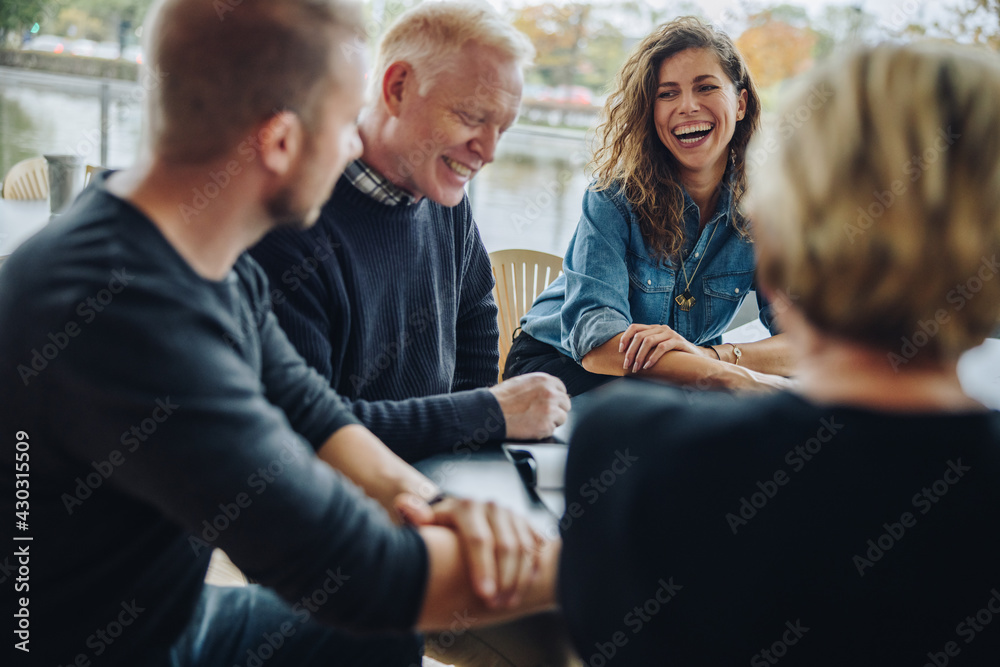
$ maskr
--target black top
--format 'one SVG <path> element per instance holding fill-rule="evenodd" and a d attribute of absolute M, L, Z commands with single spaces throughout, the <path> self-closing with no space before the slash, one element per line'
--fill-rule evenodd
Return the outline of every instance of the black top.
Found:
<path fill-rule="evenodd" d="M 267 273 L 272 284 L 272 304 L 279 321 L 300 353 L 348 402 L 356 417 L 404 459 L 412 461 L 476 440 L 504 438 L 505 424 L 497 400 L 484 388 L 496 384 L 498 375 L 497 310 L 492 294 L 493 274 L 467 199 L 455 207 L 447 208 L 426 198 L 417 204 L 391 206 L 374 201 L 342 176 L 315 227 L 303 234 L 280 228 L 250 251 Z"/>
<path fill-rule="evenodd" d="M 893 414 L 813 404 L 791 394 L 739 399 L 720 394 L 694 394 L 641 382 L 628 382 L 595 391 L 574 432 L 567 469 L 567 510 L 559 591 L 577 648 L 591 665 L 614 653 L 613 665 L 838 665 L 989 665 L 1000 655 L 1000 416 L 993 411 L 958 414 Z"/>
<path fill-rule="evenodd" d="M 0 270 L 0 406 L 2 509 L 8 526 L 13 526 L 15 509 L 15 433 L 25 431 L 29 446 L 20 471 L 29 471 L 30 491 L 27 542 L 4 542 L 30 550 L 30 589 L 18 594 L 29 597 L 32 658 L 70 663 L 80 654 L 103 663 L 155 664 L 188 619 L 203 580 L 212 547 L 222 547 L 246 573 L 293 602 L 312 594 L 332 573 L 345 575 L 341 589 L 312 616 L 325 622 L 366 629 L 409 629 L 415 624 L 427 576 L 427 551 L 415 531 L 395 528 L 383 510 L 313 453 L 339 427 L 357 422 L 324 380 L 307 366 L 282 333 L 267 303 L 267 280 L 251 258 L 242 256 L 228 278 L 218 283 L 199 278 L 144 215 L 106 191 L 101 179 L 65 214 L 20 247 Z M 127 612 L 136 617 L 110 647 L 93 634 Z"/>

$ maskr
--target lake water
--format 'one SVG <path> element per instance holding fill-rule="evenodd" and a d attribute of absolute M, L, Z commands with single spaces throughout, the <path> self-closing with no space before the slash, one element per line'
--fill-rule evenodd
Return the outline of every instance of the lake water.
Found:
<path fill-rule="evenodd" d="M 563 255 L 581 214 L 581 199 L 587 183 L 583 167 L 586 157 L 583 133 L 516 126 L 506 134 L 500 144 L 495 162 L 484 169 L 473 181 L 468 192 L 487 250 L 525 248 Z M 88 164 L 101 164 L 101 110 L 98 80 L 77 77 L 65 77 L 0 68 L 0 176 L 21 159 L 48 153 L 80 154 Z M 142 88 L 137 84 L 114 82 L 111 87 L 108 120 L 108 167 L 126 167 L 135 160 L 142 129 Z"/>

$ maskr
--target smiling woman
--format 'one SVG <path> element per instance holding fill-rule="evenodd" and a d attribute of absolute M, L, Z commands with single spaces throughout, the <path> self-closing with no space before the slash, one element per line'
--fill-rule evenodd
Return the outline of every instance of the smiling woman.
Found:
<path fill-rule="evenodd" d="M 785 385 L 784 375 L 791 371 L 782 336 L 743 346 L 721 345 L 721 335 L 754 285 L 755 257 L 739 205 L 746 188 L 746 147 L 760 120 L 760 101 L 745 62 L 728 36 L 695 18 L 685 17 L 664 24 L 638 45 L 620 71 L 604 109 L 593 163 L 597 178 L 583 198 L 583 215 L 565 257 L 564 274 L 544 291 L 521 322 L 522 332 L 510 350 L 505 378 L 541 370 L 559 376 L 574 395 L 625 374 L 651 374 L 679 384 L 736 389 L 762 389 Z M 761 320 L 774 333 L 769 306 L 761 302 Z"/>

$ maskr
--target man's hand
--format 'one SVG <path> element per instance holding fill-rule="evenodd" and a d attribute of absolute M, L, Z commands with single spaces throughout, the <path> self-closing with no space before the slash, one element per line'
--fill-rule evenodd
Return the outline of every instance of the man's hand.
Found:
<path fill-rule="evenodd" d="M 625 352 L 623 369 L 635 373 L 642 369 L 649 369 L 667 352 L 675 350 L 716 359 L 714 354 L 691 343 L 667 325 L 648 325 L 632 323 L 621 336 L 619 346 L 619 353 Z"/>
<path fill-rule="evenodd" d="M 538 574 L 542 549 L 547 541 L 535 531 L 525 519 L 491 502 L 483 503 L 467 499 L 449 497 L 431 506 L 418 496 L 404 492 L 396 498 L 396 508 L 406 521 L 415 525 L 436 525 L 448 527 L 457 532 L 468 558 L 473 591 L 492 608 L 506 608 L 518 606 L 523 596 Z"/>
<path fill-rule="evenodd" d="M 503 413 L 506 424 L 506 437 L 516 439 L 538 439 L 550 436 L 556 427 L 564 423 L 570 408 L 570 400 L 562 381 L 548 374 L 535 372 L 509 379 L 489 389 L 497 400 Z"/>

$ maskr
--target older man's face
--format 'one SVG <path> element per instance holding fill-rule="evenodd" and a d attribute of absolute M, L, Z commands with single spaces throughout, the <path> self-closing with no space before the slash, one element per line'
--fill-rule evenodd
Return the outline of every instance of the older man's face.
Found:
<path fill-rule="evenodd" d="M 465 186 L 483 166 L 493 161 L 498 139 L 515 121 L 519 108 L 523 81 L 520 69 L 514 60 L 494 49 L 468 44 L 455 57 L 449 73 L 442 74 L 423 98 L 417 92 L 418 81 L 410 81 L 408 93 L 404 95 L 394 142 L 395 172 L 385 175 L 417 197 L 426 197 L 445 206 L 455 206 L 462 201 Z"/>

